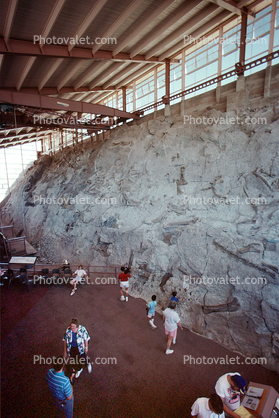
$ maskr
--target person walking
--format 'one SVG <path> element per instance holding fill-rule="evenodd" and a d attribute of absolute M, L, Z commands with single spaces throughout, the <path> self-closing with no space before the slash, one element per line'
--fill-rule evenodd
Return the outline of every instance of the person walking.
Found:
<path fill-rule="evenodd" d="M 148 309 L 147 315 L 149 323 L 153 329 L 157 328 L 155 324 L 154 325 L 155 313 L 155 308 L 157 304 L 156 299 L 156 295 L 153 295 L 151 299 L 153 300 L 147 305 L 147 311 Z"/>
<path fill-rule="evenodd" d="M 120 300 L 123 301 L 128 301 L 128 294 L 129 282 L 129 278 L 131 277 L 129 268 L 121 267 L 121 272 L 118 277 L 120 288 L 120 293 L 121 295 Z M 126 298 L 124 297 L 123 290 L 126 294 Z"/>
<path fill-rule="evenodd" d="M 171 301 L 169 307 L 163 311 L 163 321 L 165 328 L 165 334 L 168 335 L 166 354 L 172 354 L 174 350 L 170 350 L 171 343 L 175 344 L 176 342 L 177 331 L 178 325 L 183 332 L 183 328 L 180 322 L 180 319 L 178 314 L 175 310 L 176 304 L 174 301 Z"/>
<path fill-rule="evenodd" d="M 75 377 L 78 378 L 82 371 L 84 366 L 87 364 L 88 372 L 91 373 L 92 367 L 89 359 L 87 355 L 88 353 L 88 344 L 90 337 L 85 327 L 79 324 L 79 319 L 73 318 L 70 323 L 69 327 L 67 328 L 63 339 L 64 343 L 64 358 L 67 359 L 67 357 L 75 359 Z"/>

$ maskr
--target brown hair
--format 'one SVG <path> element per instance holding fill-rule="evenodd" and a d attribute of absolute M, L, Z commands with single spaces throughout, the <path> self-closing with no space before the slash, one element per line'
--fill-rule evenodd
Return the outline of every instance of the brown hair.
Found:
<path fill-rule="evenodd" d="M 223 404 L 222 400 L 219 395 L 215 394 L 212 394 L 209 399 L 210 404 L 215 413 L 219 415 L 223 413 Z"/>
<path fill-rule="evenodd" d="M 70 325 L 73 324 L 77 326 L 78 328 L 79 326 L 79 320 L 77 318 L 73 318 L 70 323 Z"/>

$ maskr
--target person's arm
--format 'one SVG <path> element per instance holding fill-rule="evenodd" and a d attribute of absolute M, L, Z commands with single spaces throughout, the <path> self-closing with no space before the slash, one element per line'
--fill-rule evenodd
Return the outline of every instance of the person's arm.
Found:
<path fill-rule="evenodd" d="M 241 418 L 238 414 L 231 410 L 224 402 L 224 398 L 221 398 L 223 402 L 223 406 L 224 412 L 234 418 Z"/>
<path fill-rule="evenodd" d="M 67 400 L 71 400 L 73 396 L 73 387 L 71 379 L 70 380 L 71 394 L 67 397 L 66 398 Z"/>
<path fill-rule="evenodd" d="M 182 332 L 183 330 L 183 328 L 180 322 L 177 323 L 177 324 L 180 328 Z"/>
<path fill-rule="evenodd" d="M 164 315 L 163 316 L 163 324 L 165 324 L 165 319 L 166 319 Z"/>
<path fill-rule="evenodd" d="M 68 357 L 67 356 L 67 344 L 65 340 L 64 342 L 64 358 Z"/>
<path fill-rule="evenodd" d="M 72 392 L 70 396 L 65 399 L 70 400 L 71 400 L 73 396 L 73 387 L 71 384 Z"/>

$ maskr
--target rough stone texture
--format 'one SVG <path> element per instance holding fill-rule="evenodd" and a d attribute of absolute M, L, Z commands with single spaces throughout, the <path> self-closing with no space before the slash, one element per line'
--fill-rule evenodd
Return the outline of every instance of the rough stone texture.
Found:
<path fill-rule="evenodd" d="M 27 240 L 39 250 L 43 261 L 60 262 L 66 258 L 72 262 L 93 265 L 113 265 L 127 262 L 132 249 L 134 253 L 133 265 L 132 294 L 149 300 L 152 294 L 156 292 L 160 308 L 167 306 L 172 290 L 177 290 L 184 299 L 177 308 L 185 326 L 234 350 L 250 357 L 267 357 L 267 367 L 278 370 L 278 330 L 279 208 L 278 103 L 265 108 L 231 111 L 225 114 L 213 109 L 192 113 L 191 117 L 221 118 L 218 123 L 184 123 L 181 116 L 160 116 L 155 119 L 118 128 L 106 133 L 104 143 L 88 142 L 36 162 L 16 184 L 5 206 L 6 221 L 14 223 L 16 231 L 22 229 L 24 215 Z M 244 122 L 259 117 L 266 118 L 266 123 L 254 124 Z M 222 123 L 225 118 L 239 117 L 237 124 Z"/>

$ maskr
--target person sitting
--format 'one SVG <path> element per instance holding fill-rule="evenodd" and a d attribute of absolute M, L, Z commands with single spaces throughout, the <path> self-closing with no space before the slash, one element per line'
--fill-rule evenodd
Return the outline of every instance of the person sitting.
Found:
<path fill-rule="evenodd" d="M 77 288 L 77 284 L 82 282 L 82 280 L 86 278 L 87 274 L 85 270 L 83 269 L 82 265 L 79 265 L 77 270 L 76 270 L 74 274 L 74 278 L 69 283 L 73 285 L 73 289 L 70 295 L 70 296 L 74 295 L 75 292 Z"/>

